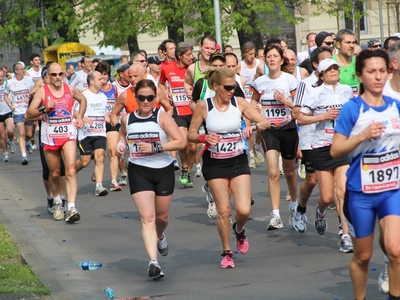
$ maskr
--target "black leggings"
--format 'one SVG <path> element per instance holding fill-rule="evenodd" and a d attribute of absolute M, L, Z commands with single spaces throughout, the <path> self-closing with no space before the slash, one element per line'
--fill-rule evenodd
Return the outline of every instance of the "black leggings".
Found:
<path fill-rule="evenodd" d="M 39 152 L 40 152 L 40 156 L 42 167 L 42 179 L 48 181 L 49 179 L 49 170 L 44 154 L 42 143 L 40 143 Z M 65 168 L 63 159 L 60 156 L 60 176 L 65 176 Z"/>

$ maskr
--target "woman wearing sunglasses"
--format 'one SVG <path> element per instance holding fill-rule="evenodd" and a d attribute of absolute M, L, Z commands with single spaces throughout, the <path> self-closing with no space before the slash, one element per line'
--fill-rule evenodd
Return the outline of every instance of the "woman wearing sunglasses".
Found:
<path fill-rule="evenodd" d="M 163 279 L 164 275 L 157 260 L 157 250 L 163 256 L 168 255 L 168 244 L 164 232 L 167 226 L 170 205 L 175 183 L 174 166 L 170 151 L 184 149 L 187 144 L 186 140 L 180 132 L 174 120 L 166 113 L 155 108 L 156 93 L 157 89 L 153 81 L 144 79 L 136 84 L 134 90 L 138 105 L 138 109 L 133 112 L 122 117 L 120 132 L 120 139 L 117 145 L 117 153 L 122 157 L 125 153 L 127 143 L 130 153 L 129 158 L 128 175 L 131 195 L 140 215 L 142 224 L 142 236 L 146 250 L 150 260 L 148 266 L 148 275 L 155 280 Z"/>
<path fill-rule="evenodd" d="M 295 122 L 292 116 L 291 111 L 293 107 L 293 97 L 295 93 L 298 81 L 293 75 L 283 72 L 282 69 L 287 65 L 287 61 L 284 57 L 283 50 L 279 45 L 271 44 L 266 47 L 264 51 L 265 61 L 269 70 L 268 74 L 260 77 L 255 80 L 252 85 L 253 96 L 252 97 L 252 103 L 257 108 L 260 102 L 262 106 L 262 113 L 267 120 L 271 123 L 271 130 L 263 131 L 261 133 L 263 147 L 265 151 L 268 169 L 268 187 L 272 209 L 271 218 L 267 230 L 271 230 L 283 228 L 283 223 L 281 219 L 279 210 L 280 204 L 280 185 L 279 156 L 282 156 L 284 174 L 291 197 L 290 209 L 291 213 L 291 218 L 288 224 L 293 224 L 291 219 L 295 217 L 297 202 L 296 198 L 297 192 L 297 172 L 295 172 L 295 163 L 298 141 L 298 135 Z"/>
<path fill-rule="evenodd" d="M 343 205 L 346 181 L 346 172 L 348 168 L 348 160 L 347 156 L 334 158 L 330 157 L 330 149 L 332 142 L 336 120 L 344 103 L 348 102 L 353 96 L 351 87 L 339 83 L 339 66 L 337 62 L 330 58 L 326 58 L 319 63 L 318 67 L 319 79 L 314 90 L 312 90 L 305 100 L 301 109 L 297 120 L 299 125 L 305 125 L 316 124 L 314 138 L 314 143 L 310 146 L 312 147 L 313 163 L 320 192 L 320 196 L 317 201 L 315 222 L 314 226 L 318 234 L 324 235 L 327 230 L 326 210 L 336 194 L 338 201 L 338 212 L 343 231 L 340 247 L 340 251 L 345 253 L 353 251 L 353 246 L 350 238 L 347 224 L 343 214 Z"/>
<path fill-rule="evenodd" d="M 235 206 L 235 221 L 233 225 L 233 229 L 236 236 L 236 244 L 239 252 L 243 254 L 248 252 L 249 244 L 244 231 L 244 226 L 248 219 L 251 205 L 251 193 L 250 172 L 244 139 L 250 136 L 256 129 L 265 130 L 270 126 L 268 121 L 264 118 L 243 98 L 233 96 L 236 85 L 235 72 L 226 68 L 210 69 L 205 75 L 208 80 L 208 84 L 215 92 L 214 96 L 198 103 L 193 115 L 188 134 L 188 142 L 205 143 L 206 145 L 203 150 L 203 175 L 211 191 L 218 213 L 217 224 L 223 248 L 221 264 L 221 268 L 231 268 L 235 267 L 233 256 L 230 246 L 230 217 L 231 213 L 230 196 L 230 190 L 233 195 Z M 242 130 L 242 116 L 250 119 L 253 123 Z M 206 134 L 199 134 L 199 128 L 204 123 Z"/>

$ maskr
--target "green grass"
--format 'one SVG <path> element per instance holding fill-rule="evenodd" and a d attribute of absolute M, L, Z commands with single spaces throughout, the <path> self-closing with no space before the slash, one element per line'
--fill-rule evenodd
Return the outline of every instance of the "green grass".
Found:
<path fill-rule="evenodd" d="M 4 226 L 0 222 L 0 293 L 34 293 L 46 295 L 50 295 L 52 293 L 42 285 L 38 277 L 31 271 L 29 266 L 25 264 L 18 250 L 17 245 L 13 242 Z"/>

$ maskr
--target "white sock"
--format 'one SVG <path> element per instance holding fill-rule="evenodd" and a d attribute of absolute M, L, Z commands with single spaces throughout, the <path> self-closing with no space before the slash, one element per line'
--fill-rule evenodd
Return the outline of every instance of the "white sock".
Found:
<path fill-rule="evenodd" d="M 96 183 L 96 187 L 102 187 L 102 183 Z"/>
<path fill-rule="evenodd" d="M 279 209 L 275 209 L 271 211 L 273 212 L 272 213 L 278 217 L 280 217 L 280 210 Z"/>
<path fill-rule="evenodd" d="M 8 152 L 4 152 L 4 156 L 8 156 L 10 154 Z"/>
<path fill-rule="evenodd" d="M 249 151 L 249 154 L 250 158 L 254 158 L 254 154 L 253 151 Z"/>
<path fill-rule="evenodd" d="M 50 195 L 47 195 L 47 200 L 52 200 L 54 198 Z"/>
<path fill-rule="evenodd" d="M 27 158 L 27 154 L 26 153 L 22 153 L 22 158 Z"/>
<path fill-rule="evenodd" d="M 290 209 L 294 210 L 297 206 L 298 205 L 297 201 L 293 202 L 290 202 Z"/>
<path fill-rule="evenodd" d="M 68 203 L 68 210 L 69 210 L 74 207 L 75 209 L 75 203 Z"/>
<path fill-rule="evenodd" d="M 196 168 L 199 169 L 203 168 L 202 167 L 200 163 L 198 164 L 196 164 Z"/>
<path fill-rule="evenodd" d="M 53 197 L 54 201 L 54 204 L 61 204 L 62 202 L 62 201 L 59 195 L 55 197 Z"/>
<path fill-rule="evenodd" d="M 261 144 L 254 144 L 253 148 L 254 146 L 254 150 L 259 151 L 261 148 L 262 147 Z"/>
<path fill-rule="evenodd" d="M 349 237 L 350 239 L 350 235 L 348 234 L 343 234 L 342 236 L 342 240 L 344 237 Z"/>

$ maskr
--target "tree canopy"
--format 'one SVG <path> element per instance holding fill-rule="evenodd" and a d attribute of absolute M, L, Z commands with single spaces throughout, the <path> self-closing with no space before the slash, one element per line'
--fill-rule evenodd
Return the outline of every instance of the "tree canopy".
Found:
<path fill-rule="evenodd" d="M 128 43 L 130 52 L 138 49 L 138 36 L 145 33 L 155 36 L 168 29 L 169 37 L 179 42 L 186 36 L 199 38 L 205 34 L 215 35 L 214 12 L 213 0 L 133 0 L 125 1 L 103 0 L 61 0 L 0 0 L 0 46 L 9 43 L 22 48 L 29 42 L 38 44 L 42 43 L 44 37 L 59 36 L 58 42 L 78 41 L 78 36 L 86 33 L 91 29 L 100 39 L 99 46 L 109 46 L 120 47 Z M 294 0 L 290 1 L 278 0 L 263 1 L 253 0 L 221 0 L 221 32 L 224 43 L 234 34 L 237 33 L 241 44 L 248 40 L 262 44 L 260 31 L 266 34 L 279 34 L 280 28 L 276 24 L 281 21 L 293 24 L 303 20 L 293 16 L 292 11 L 304 4 L 306 0 Z"/>

